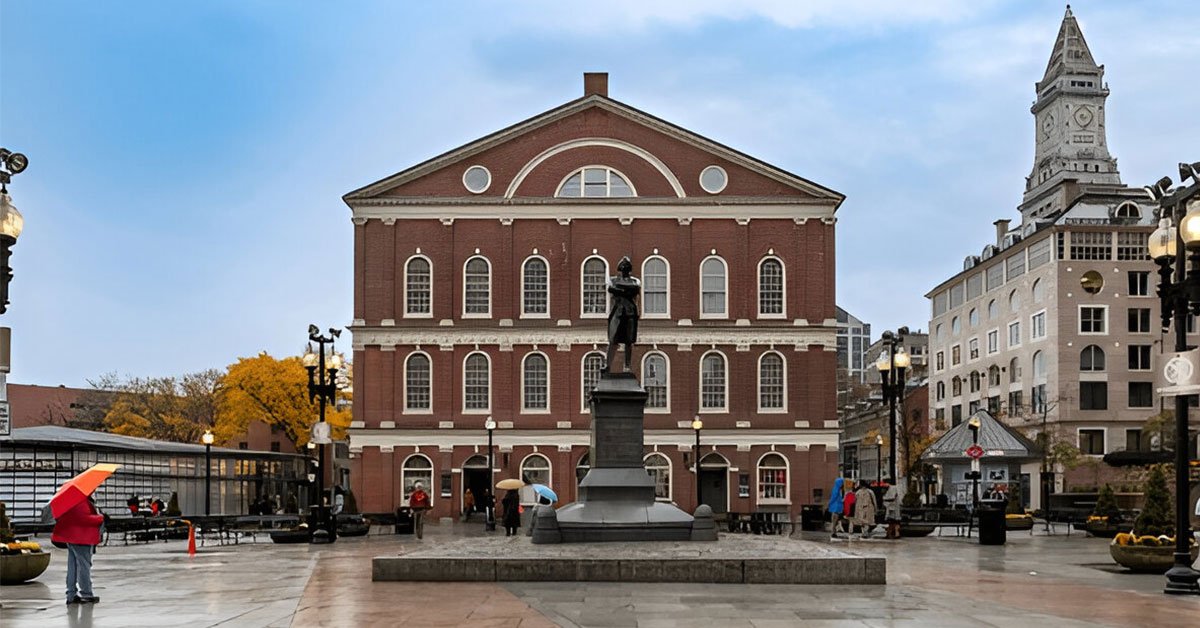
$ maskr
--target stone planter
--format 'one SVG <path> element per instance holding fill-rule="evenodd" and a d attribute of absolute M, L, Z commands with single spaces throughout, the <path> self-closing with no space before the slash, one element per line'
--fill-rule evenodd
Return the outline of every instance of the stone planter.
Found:
<path fill-rule="evenodd" d="M 45 571 L 50 563 L 51 557 L 50 552 L 43 552 L 0 555 L 0 584 L 6 585 L 19 584 L 35 579 Z"/>
<path fill-rule="evenodd" d="M 1114 541 L 1110 546 L 1110 553 L 1115 562 L 1131 571 L 1153 573 L 1164 573 L 1174 565 L 1174 545 L 1157 547 L 1132 545 L 1119 545 Z M 1190 555 L 1193 563 L 1200 554 L 1200 546 L 1192 545 Z"/>
<path fill-rule="evenodd" d="M 1125 529 L 1129 528 L 1129 524 L 1112 524 L 1105 522 L 1087 522 L 1086 527 L 1087 533 L 1093 536 L 1105 538 L 1113 538 L 1117 534 Z"/>

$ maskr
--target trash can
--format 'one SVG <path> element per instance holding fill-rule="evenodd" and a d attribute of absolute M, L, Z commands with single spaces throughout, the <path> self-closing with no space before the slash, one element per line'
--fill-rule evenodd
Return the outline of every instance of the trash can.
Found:
<path fill-rule="evenodd" d="M 805 505 L 801 507 L 801 529 L 804 531 L 822 531 L 824 526 L 824 506 L 818 505 Z"/>
<path fill-rule="evenodd" d="M 396 512 L 395 534 L 415 534 L 413 513 L 410 507 L 399 507 Z"/>
<path fill-rule="evenodd" d="M 979 509 L 979 544 L 984 545 L 1003 545 L 1006 541 L 1006 521 L 1004 508 L 991 505 L 981 505 Z"/>

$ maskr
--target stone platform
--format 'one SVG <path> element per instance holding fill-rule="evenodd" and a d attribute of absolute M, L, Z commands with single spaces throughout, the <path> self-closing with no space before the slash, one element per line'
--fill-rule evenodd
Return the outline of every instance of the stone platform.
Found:
<path fill-rule="evenodd" d="M 811 584 L 886 584 L 886 563 L 883 557 L 861 556 L 812 542 L 775 536 L 723 535 L 718 542 L 703 543 L 681 542 L 577 543 L 566 545 L 532 545 L 525 536 L 470 538 L 394 556 L 374 557 L 371 576 L 374 581 L 549 581 Z"/>

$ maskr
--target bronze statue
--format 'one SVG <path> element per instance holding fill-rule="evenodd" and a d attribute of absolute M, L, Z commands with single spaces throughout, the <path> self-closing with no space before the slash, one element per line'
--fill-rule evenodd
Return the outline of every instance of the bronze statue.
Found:
<path fill-rule="evenodd" d="M 624 344 L 624 372 L 630 372 L 633 348 L 636 341 L 639 314 L 636 300 L 640 293 L 640 280 L 629 275 L 633 268 L 630 258 L 625 255 L 617 265 L 618 274 L 609 279 L 607 290 L 613 297 L 608 319 L 608 343 L 605 369 L 611 373 L 616 349 L 618 343 Z"/>

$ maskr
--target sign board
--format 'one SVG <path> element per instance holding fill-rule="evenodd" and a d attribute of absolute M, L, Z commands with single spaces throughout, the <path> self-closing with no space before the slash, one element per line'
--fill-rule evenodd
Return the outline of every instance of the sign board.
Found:
<path fill-rule="evenodd" d="M 315 444 L 322 445 L 330 444 L 332 442 L 331 437 L 331 432 L 329 423 L 325 422 L 318 422 L 313 425 L 311 432 L 311 439 Z"/>
<path fill-rule="evenodd" d="M 1200 348 L 1181 352 L 1165 353 L 1158 356 L 1155 367 L 1157 391 L 1160 396 L 1174 396 L 1200 394 Z"/>
<path fill-rule="evenodd" d="M 971 472 L 977 476 L 980 472 L 980 462 L 978 458 L 973 458 L 971 462 Z"/>
<path fill-rule="evenodd" d="M 973 460 L 977 460 L 985 455 L 985 450 L 977 444 L 973 444 L 964 451 L 965 455 Z"/>
<path fill-rule="evenodd" d="M 0 436 L 9 436 L 11 433 L 11 422 L 9 401 L 5 400 L 0 401 Z"/>

